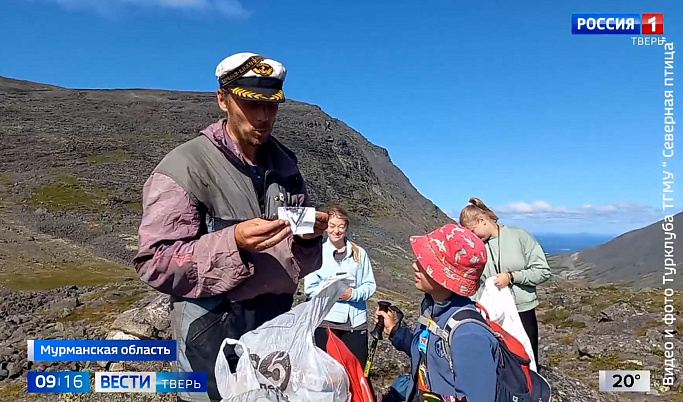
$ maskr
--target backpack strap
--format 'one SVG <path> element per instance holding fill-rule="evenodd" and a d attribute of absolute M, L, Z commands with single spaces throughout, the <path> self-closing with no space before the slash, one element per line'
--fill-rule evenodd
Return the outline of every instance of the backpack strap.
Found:
<path fill-rule="evenodd" d="M 451 371 L 454 371 L 451 353 L 451 340 L 456 329 L 463 324 L 471 322 L 478 324 L 492 332 L 485 319 L 479 311 L 471 307 L 467 306 L 455 311 L 448 320 L 444 328 L 442 328 L 428 315 L 422 315 L 417 321 L 426 327 L 432 333 L 441 338 L 444 343 L 444 347 Z"/>
<path fill-rule="evenodd" d="M 486 328 L 490 329 L 486 320 L 479 311 L 469 307 L 465 307 L 456 311 L 448 320 L 444 329 L 452 337 L 453 332 L 461 325 L 468 322 L 475 322 L 481 325 Z"/>
<path fill-rule="evenodd" d="M 435 321 L 433 321 L 429 315 L 421 315 L 418 320 L 418 323 L 423 325 L 432 333 L 436 335 L 440 338 L 446 340 L 448 337 L 448 332 L 440 327 Z"/>

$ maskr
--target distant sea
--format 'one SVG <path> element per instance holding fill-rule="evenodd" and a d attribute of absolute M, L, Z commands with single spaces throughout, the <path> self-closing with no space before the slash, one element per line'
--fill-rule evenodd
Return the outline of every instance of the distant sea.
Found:
<path fill-rule="evenodd" d="M 560 254 L 573 252 L 606 243 L 616 237 L 611 235 L 595 234 L 582 233 L 577 234 L 538 233 L 533 235 L 540 244 L 546 254 Z"/>

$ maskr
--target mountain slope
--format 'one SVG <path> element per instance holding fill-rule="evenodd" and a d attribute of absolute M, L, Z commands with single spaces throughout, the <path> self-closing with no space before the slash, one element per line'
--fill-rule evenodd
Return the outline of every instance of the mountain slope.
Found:
<path fill-rule="evenodd" d="M 198 134 L 200 130 L 222 116 L 215 102 L 215 93 L 161 91 L 157 90 L 74 90 L 0 77 L 0 131 L 3 141 L 0 157 L 0 166 L 5 180 L 13 184 L 10 191 L 16 214 L 25 224 L 35 230 L 90 246 L 105 257 L 128 264 L 135 253 L 135 236 L 140 215 L 141 188 L 152 169 L 169 150 Z M 289 100 L 281 106 L 273 134 L 297 154 L 301 169 L 315 203 L 320 207 L 339 202 L 351 211 L 353 237 L 368 250 L 385 284 L 397 278 L 409 277 L 408 236 L 429 230 L 450 219 L 432 203 L 419 194 L 402 172 L 391 163 L 386 150 L 371 143 L 342 122 L 327 115 L 319 107 Z"/>
<path fill-rule="evenodd" d="M 619 282 L 630 283 L 639 287 L 661 287 L 664 272 L 665 242 L 665 236 L 662 227 L 663 220 L 642 228 L 626 233 L 604 244 L 588 248 L 575 253 L 550 257 L 550 263 L 556 270 L 564 272 L 564 276 L 584 277 L 600 282 Z M 679 270 L 683 259 L 680 253 L 676 253 L 682 245 L 681 238 L 673 239 L 674 260 Z M 674 281 L 669 284 L 678 289 L 683 289 L 683 281 Z M 683 217 L 683 213 L 674 215 L 674 227 Z"/>

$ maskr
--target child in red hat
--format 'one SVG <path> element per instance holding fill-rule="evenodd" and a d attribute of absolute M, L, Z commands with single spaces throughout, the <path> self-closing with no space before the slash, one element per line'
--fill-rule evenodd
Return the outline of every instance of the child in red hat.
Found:
<path fill-rule="evenodd" d="M 455 312 L 464 308 L 478 314 L 470 297 L 476 293 L 487 256 L 483 242 L 472 232 L 457 224 L 447 224 L 427 234 L 410 238 L 411 246 L 416 259 L 413 265 L 415 273 L 415 286 L 426 294 L 421 306 L 421 318 L 415 330 L 397 325 L 394 313 L 377 311 L 376 317 L 383 316 L 385 325 L 385 331 L 394 346 L 411 357 L 412 386 L 408 390 L 408 401 L 421 400 L 452 401 L 465 400 L 469 402 L 491 402 L 495 400 L 496 390 L 496 371 L 498 360 L 497 350 L 498 340 L 485 328 L 475 323 L 463 321 L 452 334 L 449 349 L 441 337 L 434 334 L 442 329 L 450 330 L 458 322 L 451 319 Z"/>

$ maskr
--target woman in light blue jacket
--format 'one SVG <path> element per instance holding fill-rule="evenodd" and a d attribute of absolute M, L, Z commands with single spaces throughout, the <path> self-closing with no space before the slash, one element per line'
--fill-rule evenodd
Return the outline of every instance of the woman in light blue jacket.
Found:
<path fill-rule="evenodd" d="M 304 291 L 310 299 L 316 292 L 321 280 L 341 273 L 350 274 L 355 278 L 355 283 L 344 291 L 339 300 L 334 306 L 321 325 L 315 332 L 315 340 L 318 347 L 324 350 L 327 340 L 327 326 L 331 329 L 344 343 L 357 358 L 364 368 L 367 359 L 368 351 L 366 301 L 375 293 L 376 285 L 370 260 L 365 250 L 354 243 L 348 240 L 349 220 L 348 214 L 342 207 L 333 207 L 328 212 L 329 216 L 327 234 L 327 239 L 323 245 L 323 261 L 320 269 L 304 277 Z"/>

